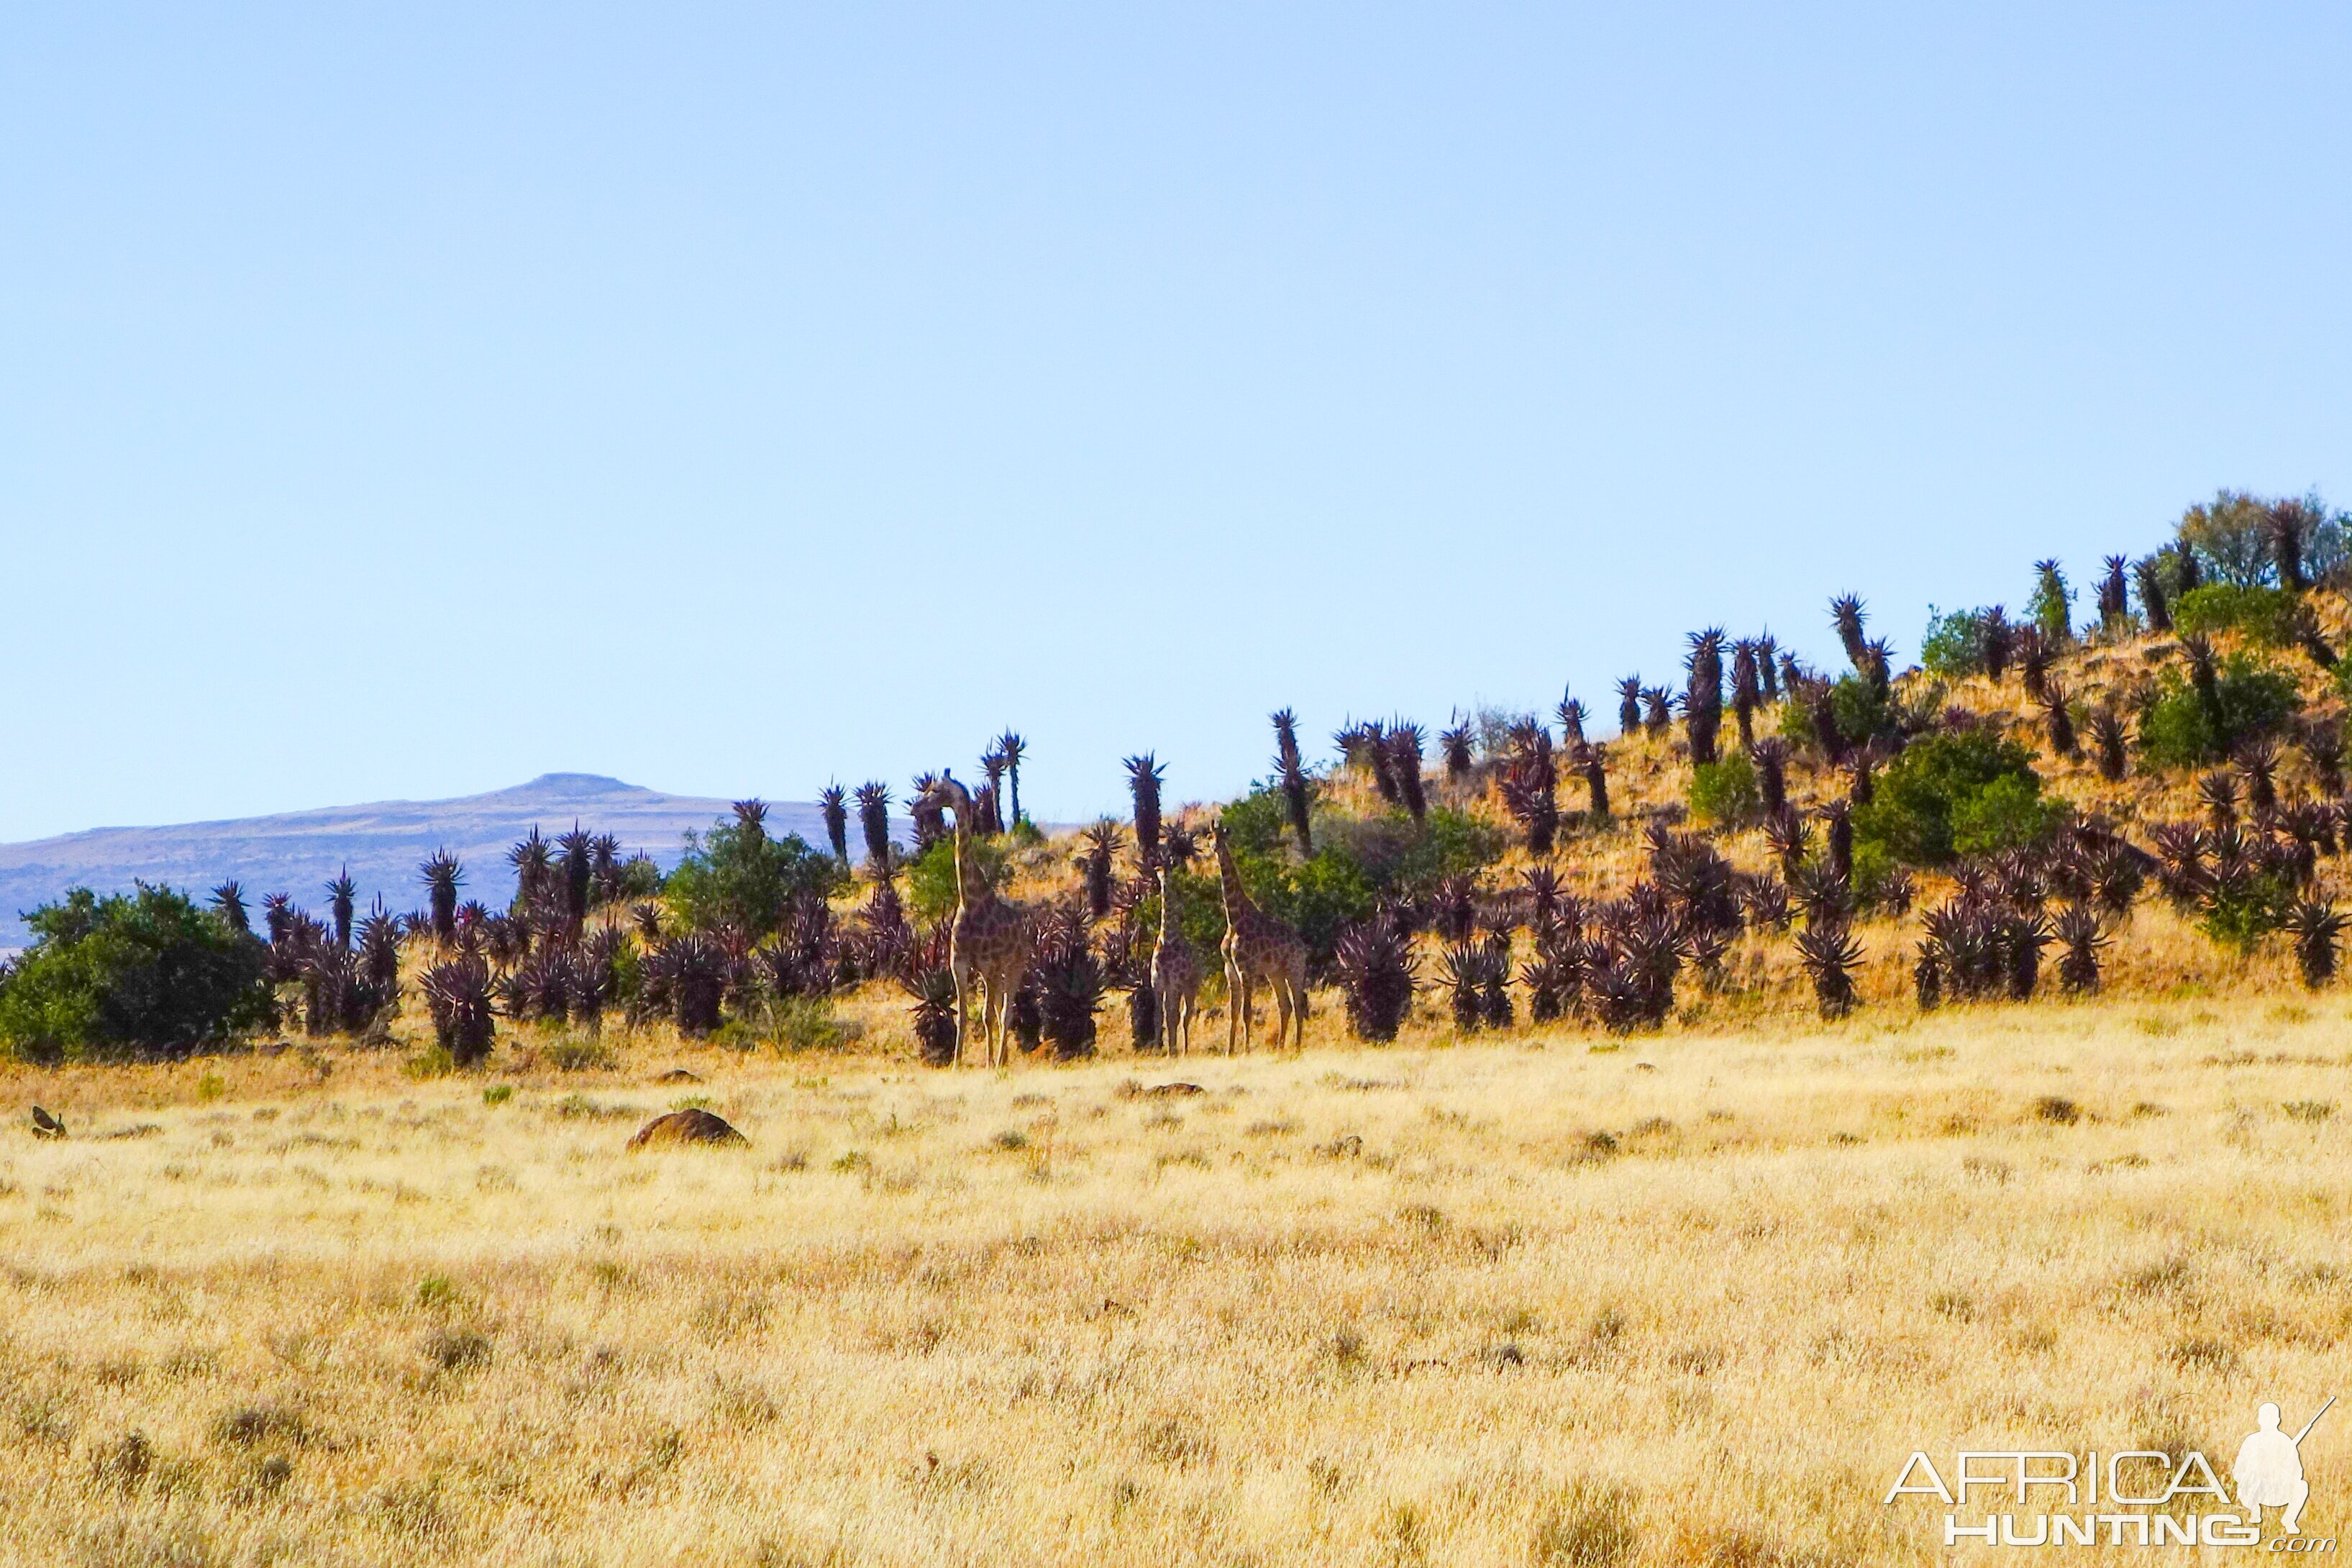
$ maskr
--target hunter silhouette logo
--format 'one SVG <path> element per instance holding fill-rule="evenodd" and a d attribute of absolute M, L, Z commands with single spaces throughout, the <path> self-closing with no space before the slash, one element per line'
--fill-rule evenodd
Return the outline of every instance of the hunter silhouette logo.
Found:
<path fill-rule="evenodd" d="M 2303 1473 L 2299 1445 L 2336 1401 L 2333 1394 L 2292 1438 L 2280 1430 L 2281 1412 L 2277 1404 L 2265 1402 L 2257 1410 L 2258 1430 L 2244 1439 L 2232 1468 L 2232 1478 L 2239 1489 L 2238 1500 L 2259 1529 L 2264 1509 L 2277 1507 L 2284 1510 L 2278 1525 L 2286 1536 L 2299 1536 L 2299 1516 L 2310 1492 Z"/>
<path fill-rule="evenodd" d="M 1924 1451 L 1912 1453 L 1884 1500 L 1890 1506 L 1906 1495 L 1930 1496 L 1944 1503 L 1943 1543 L 1947 1548 L 1970 1540 L 1990 1546 L 2092 1545 L 2263 1547 L 2273 1552 L 2333 1553 L 2335 1539 L 2301 1535 L 2302 1514 L 2311 1491 L 2304 1474 L 2302 1445 L 2336 1402 L 2331 1394 L 2298 1431 L 2284 1431 L 2279 1405 L 2263 1403 L 2229 1472 L 2235 1497 L 2201 1452 L 2026 1450 L 1963 1450 L 1955 1455 L 1949 1482 Z M 2276 1534 L 2263 1541 L 2264 1513 L 2278 1509 Z"/>

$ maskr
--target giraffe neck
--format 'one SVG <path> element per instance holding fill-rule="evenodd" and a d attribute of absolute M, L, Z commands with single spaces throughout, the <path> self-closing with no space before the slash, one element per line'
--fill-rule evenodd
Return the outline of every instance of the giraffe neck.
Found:
<path fill-rule="evenodd" d="M 1255 911 L 1244 888 L 1229 848 L 1224 843 L 1219 842 L 1217 848 L 1221 884 L 1224 902 L 1229 919 L 1237 920 L 1242 916 Z"/>
<path fill-rule="evenodd" d="M 970 840 L 964 820 L 965 813 L 959 812 L 956 816 L 953 832 L 956 880 L 959 907 L 971 910 L 987 901 L 990 892 L 976 866 L 971 863 Z"/>
<path fill-rule="evenodd" d="M 1171 870 L 1163 866 L 1159 873 L 1162 903 L 1158 941 L 1160 945 L 1167 946 L 1180 941 L 1175 887 Z"/>

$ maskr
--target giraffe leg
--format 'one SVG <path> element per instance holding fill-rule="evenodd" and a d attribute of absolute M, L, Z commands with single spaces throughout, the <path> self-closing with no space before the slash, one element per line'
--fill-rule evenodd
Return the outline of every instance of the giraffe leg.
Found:
<path fill-rule="evenodd" d="M 1239 969 L 1228 956 L 1225 972 L 1228 994 L 1228 1056 L 1236 1054 L 1235 1034 L 1238 1027 L 1244 998 L 1243 983 Z"/>
<path fill-rule="evenodd" d="M 1011 1002 L 1019 987 L 1022 976 L 1016 974 L 1005 976 L 1004 984 L 1004 999 L 998 1008 L 997 1031 L 1002 1065 L 1009 1068 L 1011 1062 L 1011 1040 L 1009 1029 L 1009 1010 Z"/>
<path fill-rule="evenodd" d="M 994 1035 L 992 1026 L 993 1012 L 993 987 L 984 973 L 980 977 L 978 988 L 978 1020 L 984 1066 L 992 1068 L 995 1064 Z"/>
<path fill-rule="evenodd" d="M 956 1041 L 953 1066 L 961 1067 L 966 1046 L 971 979 L 971 966 L 967 959 L 950 954 L 950 968 L 956 996 Z"/>
<path fill-rule="evenodd" d="M 1003 985 L 1001 977 L 991 977 L 988 987 L 989 1004 L 990 1067 L 996 1068 L 1009 1066 L 1009 1042 L 1007 1038 L 1009 1014 L 1010 988 Z"/>

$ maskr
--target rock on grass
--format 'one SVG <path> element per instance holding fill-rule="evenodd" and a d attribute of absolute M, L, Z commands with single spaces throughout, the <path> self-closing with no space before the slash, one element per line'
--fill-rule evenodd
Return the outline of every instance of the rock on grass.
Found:
<path fill-rule="evenodd" d="M 738 1145 L 749 1143 L 747 1138 L 720 1117 L 701 1109 L 688 1109 L 667 1113 L 649 1121 L 628 1141 L 627 1149 L 634 1150 L 665 1144 Z"/>

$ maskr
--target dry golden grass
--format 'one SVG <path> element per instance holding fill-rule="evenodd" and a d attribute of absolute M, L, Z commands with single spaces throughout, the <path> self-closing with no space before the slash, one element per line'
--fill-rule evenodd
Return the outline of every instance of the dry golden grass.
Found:
<path fill-rule="evenodd" d="M 881 1058 L 777 1058 L 625 1046 L 614 1071 L 411 1081 L 394 1053 L 234 1058 L 164 1068 L 9 1074 L 0 1173 L 0 1558 L 11 1563 L 1503 1563 L 1899 1562 L 1937 1557 L 1936 1512 L 1879 1502 L 1912 1448 L 2146 1446 L 2231 1454 L 2260 1397 L 2306 1411 L 2339 1380 L 2348 1330 L 2346 1005 L 2250 998 L 1868 1014 L 1832 1028 L 1716 1015 L 1613 1048 L 1575 1031 L 1345 1049 L 1325 1014 L 1305 1055 L 927 1074 Z M 631 1129 L 691 1091 L 748 1132 L 750 1149 L 624 1154 Z M 2324 1426 L 2305 1448 L 2313 1531 L 2334 1534 L 2352 1479 L 2344 1432 Z M 23 1104 L 65 1107 L 73 1138 L 36 1142 Z M 680 1060 L 707 1081 L 656 1085 Z M 1182 1079 L 1200 1094 L 1136 1092 Z"/>

